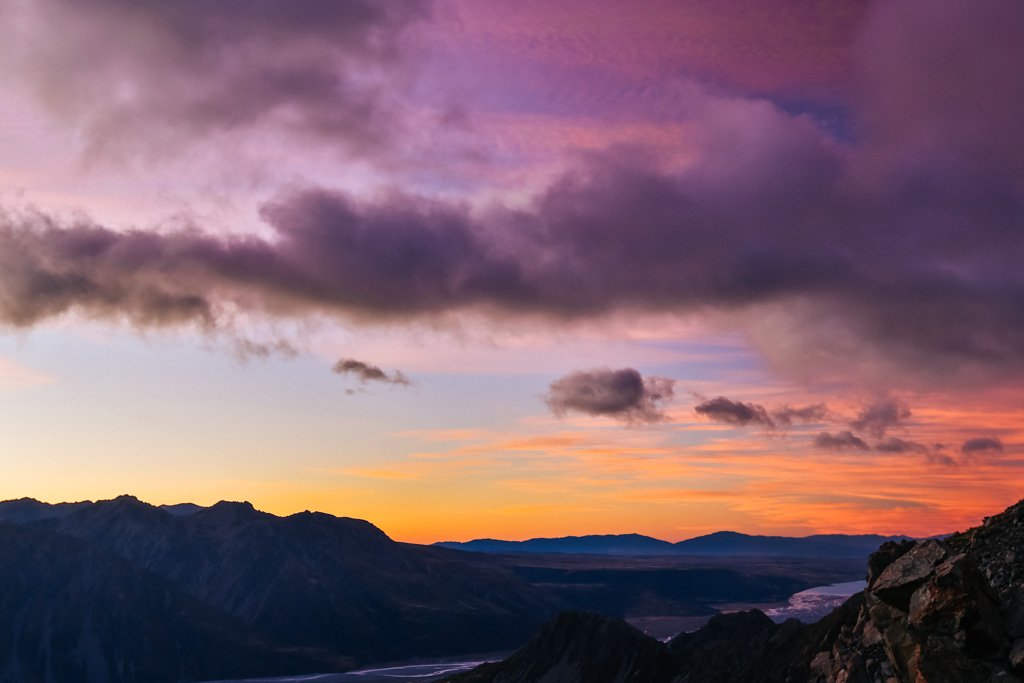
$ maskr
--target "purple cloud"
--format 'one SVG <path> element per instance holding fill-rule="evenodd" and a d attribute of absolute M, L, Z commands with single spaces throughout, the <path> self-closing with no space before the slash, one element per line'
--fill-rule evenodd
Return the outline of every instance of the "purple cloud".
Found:
<path fill-rule="evenodd" d="M 1024 229 L 1024 198 L 1017 182 L 1024 170 L 1024 84 L 1018 76 L 1024 69 L 1024 4 L 1011 0 L 970 3 L 901 0 L 872 7 L 856 46 L 857 92 L 849 104 L 856 135 L 838 141 L 806 115 L 792 115 L 767 101 L 706 95 L 689 110 L 690 149 L 686 166 L 668 171 L 641 154 L 617 149 L 591 158 L 562 176 L 525 207 L 477 209 L 442 200 L 393 195 L 374 201 L 357 201 L 342 193 L 313 187 L 280 196 L 261 209 L 271 236 L 223 238 L 200 232 L 117 232 L 85 222 L 63 223 L 43 214 L 9 214 L 0 219 L 0 321 L 23 327 L 69 311 L 148 326 L 190 323 L 211 329 L 230 323 L 231 311 L 240 309 L 275 316 L 330 314 L 363 321 L 420 319 L 471 310 L 499 319 L 526 316 L 557 321 L 594 320 L 615 312 L 685 315 L 713 311 L 743 328 L 776 367 L 809 376 L 876 377 L 887 383 L 997 381 L 1024 373 Z M 114 20 L 138 29 L 142 59 L 105 52 L 86 58 L 81 39 L 39 41 L 39 50 L 56 50 L 54 59 L 37 65 L 43 87 L 95 124 L 121 129 L 117 121 L 138 121 L 145 132 L 161 129 L 164 113 L 200 134 L 274 115 L 298 117 L 298 125 L 352 140 L 373 140 L 377 116 L 347 67 L 387 57 L 392 39 L 416 13 L 400 4 L 312 2 L 286 19 L 275 2 L 233 3 L 142 3 L 130 12 L 124 0 L 98 0 L 87 12 L 68 0 L 40 0 L 41 11 L 82 13 L 81 36 L 107 36 Z M 138 84 L 137 99 L 93 98 L 92 75 L 110 82 L 123 68 L 125 82 Z M 75 59 L 89 59 L 80 89 L 62 94 L 57 73 Z M 904 417 L 861 415 L 855 427 L 879 438 Z M 321 73 L 327 63 L 343 71 Z"/>
<path fill-rule="evenodd" d="M 574 372 L 553 382 L 546 397 L 546 402 L 555 414 L 561 416 L 571 412 L 577 412 L 593 416 L 608 417 L 630 423 L 653 423 L 666 419 L 661 405 L 674 397 L 674 380 L 655 376 L 644 377 L 637 370 L 630 368 L 617 369 L 600 368 L 591 370 Z"/>
<path fill-rule="evenodd" d="M 818 448 L 826 450 L 839 451 L 853 450 L 858 451 L 868 451 L 872 449 L 865 441 L 847 430 L 836 433 L 822 432 L 817 435 L 813 441 L 813 445 Z"/>
<path fill-rule="evenodd" d="M 980 437 L 967 440 L 962 444 L 960 449 L 962 454 L 971 455 L 987 452 L 992 452 L 997 453 L 1003 451 L 1003 445 L 1000 439 L 993 437 Z"/>
<path fill-rule="evenodd" d="M 715 398 L 703 401 L 694 408 L 695 412 L 714 421 L 740 426 L 744 426 L 752 424 L 761 426 L 767 429 L 773 429 L 776 425 L 764 407 L 756 404 L 732 400 L 720 396 Z"/>
<path fill-rule="evenodd" d="M 883 438 L 888 430 L 899 426 L 912 415 L 910 409 L 906 402 L 890 397 L 886 397 L 877 400 L 867 405 L 861 410 L 856 418 L 850 422 L 850 426 L 856 431 L 865 432 L 877 438 Z"/>
<path fill-rule="evenodd" d="M 828 421 L 831 417 L 831 413 L 827 406 L 823 403 L 819 403 L 800 407 L 784 406 L 773 411 L 772 416 L 777 423 L 786 426 L 801 423 L 819 423 Z"/>
<path fill-rule="evenodd" d="M 874 450 L 879 452 L 892 453 L 916 453 L 927 454 L 932 453 L 933 450 L 923 444 L 894 437 L 890 437 L 874 445 Z"/>
<path fill-rule="evenodd" d="M 413 383 L 402 371 L 386 372 L 378 366 L 359 360 L 348 358 L 337 361 L 332 368 L 333 372 L 340 375 L 355 377 L 360 383 L 375 382 L 404 386 L 409 386 Z"/>
<path fill-rule="evenodd" d="M 214 133 L 239 130 L 265 123 L 284 131 L 331 141 L 356 152 L 384 144 L 397 122 L 383 84 L 401 82 L 405 66 L 397 60 L 400 35 L 410 23 L 426 14 L 430 4 L 424 0 L 216 0 L 176 0 L 170 3 L 159 0 L 33 0 L 10 10 L 17 15 L 4 17 L 0 38 L 16 48 L 19 70 L 42 103 L 87 131 L 93 150 L 125 152 L 156 147 L 166 151 L 197 142 Z"/>

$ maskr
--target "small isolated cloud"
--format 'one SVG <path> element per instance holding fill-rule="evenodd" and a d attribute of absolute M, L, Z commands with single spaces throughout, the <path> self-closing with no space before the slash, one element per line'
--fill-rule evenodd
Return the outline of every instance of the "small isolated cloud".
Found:
<path fill-rule="evenodd" d="M 960 464 L 952 457 L 945 453 L 946 444 L 936 443 L 932 447 L 927 454 L 927 460 L 929 464 L 947 467 L 955 467 Z"/>
<path fill-rule="evenodd" d="M 814 440 L 814 446 L 822 449 L 836 451 L 844 451 L 848 450 L 867 451 L 871 450 L 870 446 L 862 439 L 848 430 L 835 433 L 822 432 L 817 435 Z"/>
<path fill-rule="evenodd" d="M 674 380 L 658 376 L 643 377 L 640 372 L 632 368 L 617 369 L 600 368 L 591 370 L 574 372 L 551 383 L 546 399 L 547 404 L 556 415 L 562 416 L 570 412 L 578 412 L 586 415 L 608 417 L 632 423 L 650 423 L 662 421 L 667 418 L 662 411 L 662 404 L 674 398 Z"/>
<path fill-rule="evenodd" d="M 776 423 L 787 426 L 799 423 L 818 423 L 828 421 L 831 414 L 826 404 L 820 403 L 799 407 L 784 406 L 772 412 L 772 416 Z"/>
<path fill-rule="evenodd" d="M 704 401 L 695 407 L 695 412 L 714 421 L 740 426 L 746 426 L 752 424 L 761 426 L 771 430 L 776 425 L 764 407 L 757 404 L 731 400 L 722 396 Z"/>
<path fill-rule="evenodd" d="M 883 438 L 888 430 L 900 426 L 902 422 L 911 416 L 909 406 L 906 402 L 890 397 L 885 397 L 865 406 L 854 420 L 849 424 L 855 431 L 867 433 L 877 438 Z"/>
<path fill-rule="evenodd" d="M 399 370 L 391 373 L 386 372 L 376 365 L 353 359 L 341 359 L 331 369 L 337 374 L 355 377 L 360 383 L 377 382 L 395 385 L 408 386 L 412 384 L 411 380 Z"/>
<path fill-rule="evenodd" d="M 976 454 L 986 452 L 1003 452 L 1003 445 L 1000 439 L 993 437 L 979 437 L 966 440 L 961 446 L 961 453 L 968 455 Z"/>
<path fill-rule="evenodd" d="M 829 419 L 830 412 L 825 404 L 816 404 L 799 407 L 785 406 L 770 411 L 760 404 L 733 400 L 720 396 L 712 399 L 705 399 L 694 408 L 696 413 L 716 422 L 740 426 L 756 425 L 770 431 L 778 427 L 788 427 L 795 424 L 824 422 Z"/>
<path fill-rule="evenodd" d="M 932 450 L 923 444 L 894 437 L 891 437 L 876 444 L 874 448 L 877 452 L 894 453 L 931 453 Z"/>

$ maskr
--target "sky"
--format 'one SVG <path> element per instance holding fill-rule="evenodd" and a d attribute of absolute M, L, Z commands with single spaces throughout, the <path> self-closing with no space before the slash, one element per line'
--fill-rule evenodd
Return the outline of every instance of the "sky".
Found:
<path fill-rule="evenodd" d="M 1024 496 L 1024 50 L 1024 5 L 1017 0 L 728 0 L 525 0 L 513 4 L 491 0 L 8 0 L 0 11 L 0 497 L 90 501 L 130 493 L 155 504 L 243 499 L 277 515 L 312 509 L 371 520 L 395 539 L 414 542 L 635 532 L 675 541 L 718 530 L 794 535 L 831 532 L 929 535 L 966 528 Z"/>

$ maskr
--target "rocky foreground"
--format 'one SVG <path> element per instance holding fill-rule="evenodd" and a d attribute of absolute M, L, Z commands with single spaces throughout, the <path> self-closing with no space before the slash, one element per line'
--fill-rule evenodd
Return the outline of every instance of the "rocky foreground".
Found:
<path fill-rule="evenodd" d="M 451 683 L 803 683 L 969 683 L 995 681 L 1020 681 L 1024 675 L 1024 534 L 1024 505 L 1024 501 L 985 521 L 984 525 L 942 540 L 886 542 L 868 561 L 868 588 L 816 624 L 806 625 L 793 620 L 777 625 L 757 610 L 717 616 L 697 632 L 680 635 L 666 644 L 650 638 L 619 621 L 593 614 L 566 612 L 547 624 L 529 643 L 508 658 L 447 679 Z"/>

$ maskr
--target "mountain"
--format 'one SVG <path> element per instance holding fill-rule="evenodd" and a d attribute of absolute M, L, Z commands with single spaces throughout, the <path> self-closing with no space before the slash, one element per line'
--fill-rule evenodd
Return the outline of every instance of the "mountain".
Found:
<path fill-rule="evenodd" d="M 584 612 L 565 612 L 546 624 L 539 634 L 503 662 L 484 664 L 469 672 L 445 679 L 462 683 L 532 683 L 563 680 L 585 681 L 589 683 L 624 683 L 628 681 L 644 682 L 667 679 L 671 672 L 671 663 L 664 644 L 644 635 L 621 620 Z"/>
<path fill-rule="evenodd" d="M 907 536 L 855 535 L 833 534 L 799 537 L 767 536 L 750 535 L 729 531 L 723 531 L 678 542 L 674 546 L 675 552 L 693 555 L 763 556 L 820 557 L 867 557 L 886 541 L 907 540 Z"/>
<path fill-rule="evenodd" d="M 0 650 L 0 682 L 15 683 L 26 681 L 59 681 L 63 683 L 101 683 L 106 681 L 155 682 L 199 679 L 227 675 L 253 675 L 269 671 L 311 672 L 353 667 L 353 661 L 323 653 L 303 652 L 273 646 L 245 626 L 189 597 L 164 580 L 64 534 L 0 523 Z"/>
<path fill-rule="evenodd" d="M 0 502 L 0 520 L 15 523 L 22 523 L 64 517 L 91 504 L 87 502 L 48 504 L 29 498 L 18 499 Z"/>
<path fill-rule="evenodd" d="M 510 541 L 491 539 L 479 539 L 466 542 L 456 542 L 452 541 L 440 542 L 434 545 L 443 547 L 473 552 L 500 553 L 546 553 L 569 554 L 648 555 L 665 555 L 674 553 L 673 544 L 646 536 L 634 534 L 602 535 L 574 536 L 556 538 L 536 538 L 524 541 Z"/>
<path fill-rule="evenodd" d="M 555 609 L 552 599 L 505 568 L 482 560 L 468 563 L 463 552 L 397 543 L 366 521 L 309 512 L 279 518 L 256 510 L 248 503 L 223 502 L 183 514 L 123 496 L 113 500 L 62 506 L 22 500 L 0 503 L 4 564 L 0 565 L 0 627 L 8 632 L 0 651 L 0 668 L 9 671 L 6 680 L 113 681 L 174 681 L 345 670 L 369 661 L 504 649 L 526 638 Z M 59 659 L 67 675 L 48 675 Z"/>
<path fill-rule="evenodd" d="M 559 615 L 510 658 L 447 679 L 452 683 L 621 683 L 638 680 L 647 683 L 779 683 L 798 681 L 865 683 L 954 683 L 1019 682 L 1024 674 L 1024 562 L 1024 505 L 1022 501 L 974 529 L 942 539 L 888 542 L 868 558 L 867 588 L 817 623 L 808 625 L 792 620 L 777 625 L 757 610 L 719 615 L 698 631 L 681 634 L 666 644 L 643 635 L 620 621 L 594 614 Z M 596 671 L 592 666 L 594 656 L 602 656 L 608 665 Z"/>
<path fill-rule="evenodd" d="M 178 516 L 187 516 L 207 508 L 195 504 L 186 502 L 177 504 L 161 505 L 159 507 L 173 515 Z"/>
<path fill-rule="evenodd" d="M 884 542 L 908 538 L 903 536 L 859 535 L 830 534 L 803 537 L 757 536 L 728 531 L 722 531 L 674 543 L 636 534 L 572 536 L 557 538 L 536 538 L 524 541 L 508 541 L 492 539 L 479 539 L 466 542 L 445 541 L 434 545 L 463 551 L 503 554 L 517 553 L 556 554 L 594 554 L 648 556 L 675 555 L 753 556 L 776 557 L 852 557 L 865 558 Z"/>

